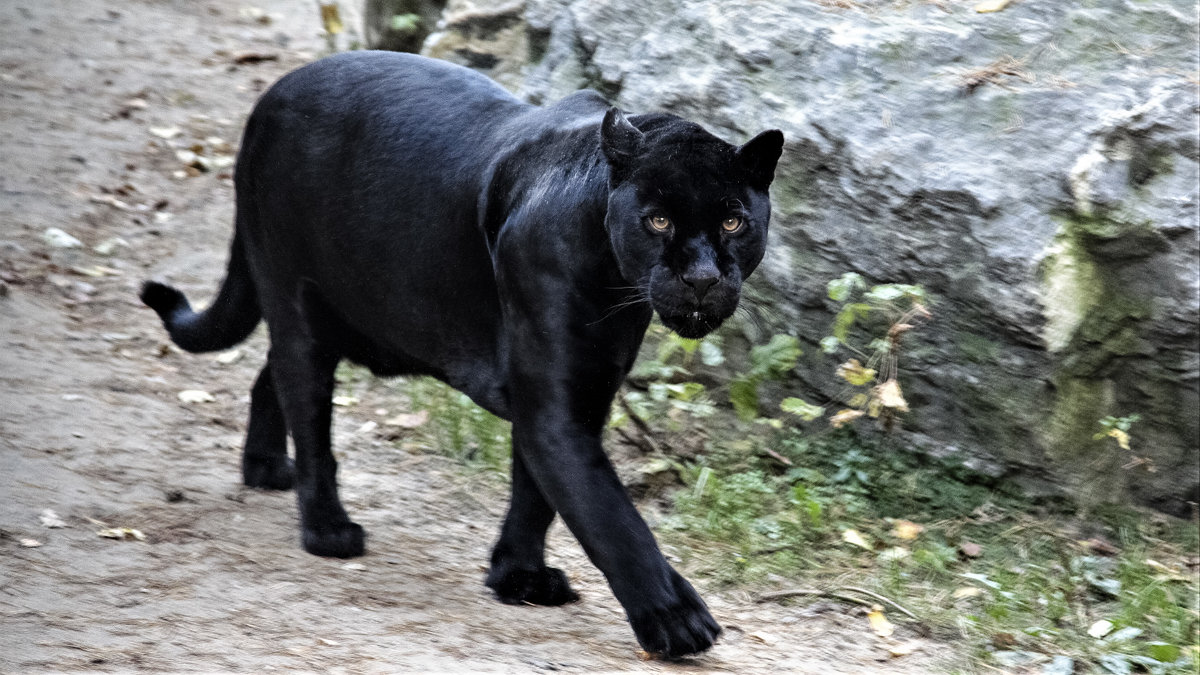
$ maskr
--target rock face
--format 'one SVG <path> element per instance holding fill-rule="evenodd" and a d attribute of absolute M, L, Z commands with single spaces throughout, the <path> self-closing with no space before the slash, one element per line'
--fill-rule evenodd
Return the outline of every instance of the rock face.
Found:
<path fill-rule="evenodd" d="M 946 0 L 789 0 L 731 3 L 714 0 L 528 0 L 523 3 L 454 2 L 425 52 L 477 67 L 533 103 L 549 102 L 583 86 L 596 89 L 628 111 L 668 111 L 697 121 L 735 143 L 765 128 L 781 128 L 789 140 L 774 185 L 773 244 L 751 292 L 761 341 L 770 331 L 795 334 L 808 344 L 796 387 L 812 401 L 833 401 L 839 386 L 831 376 L 835 362 L 815 345 L 829 330 L 835 308 L 824 292 L 827 281 L 854 270 L 873 282 L 919 283 L 931 294 L 935 316 L 906 352 L 900 375 L 912 410 L 903 423 L 912 444 L 1020 477 L 1031 487 L 1067 491 L 1086 502 L 1133 501 L 1185 516 L 1200 497 L 1200 391 L 1197 215 L 1200 150 L 1197 134 L 1196 5 L 1188 0 L 1086 0 L 1014 3 L 998 13 L 977 13 L 969 3 Z M 1094 440 L 1101 417 L 1139 414 L 1129 451 L 1109 439 Z"/>

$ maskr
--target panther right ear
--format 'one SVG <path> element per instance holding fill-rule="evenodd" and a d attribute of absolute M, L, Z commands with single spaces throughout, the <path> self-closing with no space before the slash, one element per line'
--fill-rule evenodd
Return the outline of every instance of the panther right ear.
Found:
<path fill-rule="evenodd" d="M 614 171 L 614 175 L 625 173 L 630 167 L 640 151 L 644 137 L 643 133 L 634 127 L 617 107 L 611 107 L 606 113 L 601 126 L 601 146 L 605 156 Z"/>

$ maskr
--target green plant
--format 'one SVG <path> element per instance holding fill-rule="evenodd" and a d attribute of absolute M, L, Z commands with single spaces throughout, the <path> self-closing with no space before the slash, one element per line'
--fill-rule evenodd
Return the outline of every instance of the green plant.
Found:
<path fill-rule="evenodd" d="M 786 335 L 774 335 L 767 344 L 753 347 L 749 355 L 750 362 L 748 370 L 731 381 L 729 385 L 729 398 L 739 418 L 749 422 L 758 416 L 759 409 L 758 394 L 759 386 L 765 381 L 781 379 L 795 367 L 802 353 L 797 338 Z M 793 408 L 799 408 L 798 403 L 792 403 Z M 793 400 L 802 403 L 798 398 Z"/>
<path fill-rule="evenodd" d="M 838 366 L 837 375 L 850 386 L 839 398 L 847 406 L 832 416 L 831 425 L 841 427 L 865 415 L 879 420 L 886 430 L 893 428 L 898 414 L 909 410 L 898 380 L 902 337 L 918 326 L 916 321 L 932 317 L 925 305 L 926 295 L 921 286 L 902 284 L 882 284 L 869 287 L 860 275 L 851 272 L 829 282 L 827 288 L 828 298 L 843 305 L 835 318 L 830 335 L 821 340 L 821 350 L 830 355 L 847 350 L 856 356 Z"/>

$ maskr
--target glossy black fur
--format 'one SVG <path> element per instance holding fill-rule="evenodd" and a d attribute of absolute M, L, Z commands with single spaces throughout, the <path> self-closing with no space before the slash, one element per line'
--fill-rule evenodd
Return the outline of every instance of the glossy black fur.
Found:
<path fill-rule="evenodd" d="M 253 390 L 242 472 L 246 485 L 276 489 L 297 488 L 304 549 L 317 555 L 345 557 L 363 554 L 366 535 L 348 517 L 338 498 L 330 435 L 332 376 L 340 359 L 351 359 L 381 375 L 422 374 L 438 377 L 513 424 L 512 498 L 486 581 L 503 602 L 557 605 L 577 599 L 561 571 L 546 566 L 543 555 L 546 529 L 558 513 L 605 576 L 645 650 L 670 657 L 708 649 L 720 630 L 691 586 L 669 566 L 621 485 L 600 444 L 613 396 L 631 366 L 653 311 L 685 337 L 704 336 L 734 311 L 743 279 L 761 260 L 769 217 L 768 187 L 784 140 L 778 131 L 765 132 L 741 147 L 729 145 L 689 122 L 663 114 L 626 117 L 592 92 L 580 92 L 544 109 L 523 104 L 484 77 L 453 65 L 404 54 L 354 51 L 312 64 L 285 76 L 264 95 L 247 124 L 236 172 L 236 227 L 227 276 L 213 306 L 197 314 L 178 290 L 147 282 L 141 298 L 158 312 L 176 344 L 191 351 L 222 350 L 245 338 L 262 317 L 270 327 L 271 351 Z M 663 232 L 650 225 L 655 215 L 670 219 Z M 736 233 L 721 229 L 731 216 L 741 220 Z M 287 432 L 295 445 L 294 468 L 286 453 Z"/>

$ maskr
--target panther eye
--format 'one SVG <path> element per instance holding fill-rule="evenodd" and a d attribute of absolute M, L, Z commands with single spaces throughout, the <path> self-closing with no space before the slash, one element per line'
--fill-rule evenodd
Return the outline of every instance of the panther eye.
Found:
<path fill-rule="evenodd" d="M 654 230 L 662 232 L 670 228 L 671 224 L 669 219 L 660 215 L 656 215 L 648 218 L 648 222 Z"/>
<path fill-rule="evenodd" d="M 722 221 L 722 229 L 727 233 L 737 232 L 742 226 L 744 222 L 742 218 L 738 216 L 731 216 Z"/>

